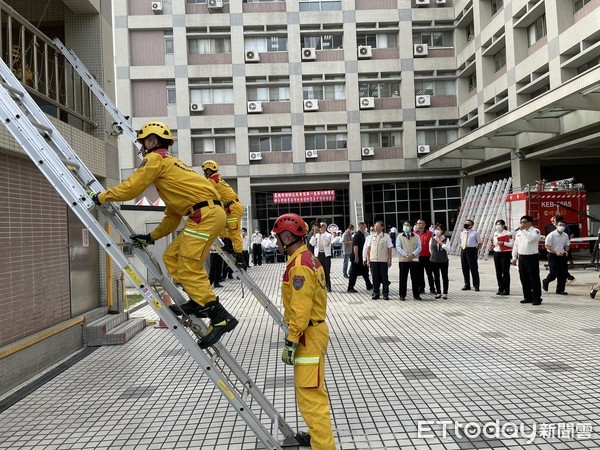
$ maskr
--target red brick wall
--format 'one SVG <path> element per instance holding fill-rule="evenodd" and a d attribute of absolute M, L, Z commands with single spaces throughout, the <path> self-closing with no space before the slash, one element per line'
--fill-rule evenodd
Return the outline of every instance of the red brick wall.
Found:
<path fill-rule="evenodd" d="M 3 173 L 0 179 L 0 347 L 54 325 L 71 317 L 69 275 L 67 206 L 41 173 L 29 160 L 0 153 L 0 165 Z"/>

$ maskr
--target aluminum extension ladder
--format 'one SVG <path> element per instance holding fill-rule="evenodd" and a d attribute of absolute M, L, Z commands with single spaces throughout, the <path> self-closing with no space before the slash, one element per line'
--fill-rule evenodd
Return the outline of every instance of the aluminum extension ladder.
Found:
<path fill-rule="evenodd" d="M 0 60 L 0 118 L 6 128 L 106 252 L 129 278 L 156 313 L 190 354 L 207 376 L 218 388 L 224 397 L 267 449 L 279 449 L 298 446 L 294 431 L 220 342 L 204 351 L 200 349 L 194 337 L 197 333 L 206 334 L 207 328 L 202 320 L 192 323 L 189 317 L 180 320 L 166 306 L 156 289 L 148 283 L 137 269 L 132 266 L 119 248 L 92 213 L 96 206 L 88 195 L 88 189 L 99 193 L 105 189 L 89 170 L 34 101 L 4 62 Z M 144 249 L 134 248 L 134 252 L 146 266 L 156 281 L 175 302 L 180 304 L 185 301 L 183 295 L 169 278 L 163 274 L 157 261 Z M 129 236 L 134 233 L 115 206 L 109 203 L 100 207 L 109 223 L 126 241 L 130 242 Z M 278 441 L 252 411 L 246 401 L 248 394 L 272 422 L 274 430 L 279 430 L 285 437 L 282 445 Z"/>
<path fill-rule="evenodd" d="M 67 48 L 57 37 L 53 41 L 61 52 L 81 77 L 115 121 L 114 125 L 119 127 L 123 134 L 127 135 L 134 145 L 141 148 L 137 140 L 137 134 L 130 124 L 126 117 L 120 112 L 87 68 L 72 50 Z M 217 239 L 213 247 L 220 255 L 226 264 L 231 268 L 234 273 L 256 298 L 278 325 L 286 337 L 288 334 L 288 328 L 280 311 L 269 299 L 260 288 L 248 274 L 245 270 L 241 270 L 235 263 L 235 259 L 228 253 L 223 250 Z M 175 303 L 181 304 L 182 300 Z"/>

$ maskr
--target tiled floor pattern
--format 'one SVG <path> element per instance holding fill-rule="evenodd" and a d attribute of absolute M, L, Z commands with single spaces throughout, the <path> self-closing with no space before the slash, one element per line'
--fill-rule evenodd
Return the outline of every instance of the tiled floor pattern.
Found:
<path fill-rule="evenodd" d="M 518 274 L 514 271 L 511 297 L 496 297 L 492 260 L 481 262 L 482 292 L 461 292 L 462 276 L 456 260 L 452 260 L 449 300 L 435 300 L 427 293 L 422 301 L 398 301 L 398 267 L 391 269 L 390 301 L 372 301 L 361 280 L 357 284 L 358 294 L 345 293 L 346 281 L 341 275 L 341 259 L 334 259 L 332 267 L 334 293 L 330 294 L 328 322 L 331 334 L 327 378 L 337 448 L 344 449 L 573 449 L 600 448 L 600 356 L 597 351 L 600 332 L 600 300 L 590 300 L 587 289 L 599 274 L 592 270 L 574 272 L 577 280 L 567 287 L 569 297 L 545 293 L 542 306 L 520 305 Z M 125 346 L 102 347 L 0 414 L 0 449 L 261 449 L 254 436 L 168 331 L 150 327 Z M 238 328 L 224 339 L 227 348 L 294 429 L 306 428 L 294 405 L 293 372 L 279 361 L 283 335 L 246 289 L 243 295 L 239 281 L 230 280 L 219 293 L 224 304 L 241 320 Z M 270 264 L 250 269 L 250 273 L 277 304 L 283 264 Z M 505 433 L 495 436 L 493 427 L 496 421 Z M 153 315 L 148 306 L 136 314 Z M 486 435 L 476 431 L 484 425 L 488 426 Z M 254 405 L 252 409 L 266 422 Z"/>

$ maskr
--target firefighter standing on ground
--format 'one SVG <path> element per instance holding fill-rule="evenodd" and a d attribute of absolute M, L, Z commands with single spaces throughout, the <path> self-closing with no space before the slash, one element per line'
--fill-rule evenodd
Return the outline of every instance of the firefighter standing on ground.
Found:
<path fill-rule="evenodd" d="M 247 267 L 242 254 L 243 248 L 242 236 L 240 234 L 241 220 L 243 213 L 243 207 L 236 193 L 222 177 L 218 172 L 219 168 L 217 162 L 212 160 L 208 160 L 203 163 L 202 168 L 206 178 L 210 180 L 214 185 L 219 193 L 224 204 L 223 205 L 227 215 L 225 228 L 221 235 L 222 238 L 231 240 L 236 260 L 236 264 L 240 267 Z M 225 250 L 231 250 L 226 246 Z"/>
<path fill-rule="evenodd" d="M 308 231 L 306 223 L 297 214 L 284 214 L 277 219 L 273 227 L 279 250 L 289 256 L 282 284 L 282 300 L 284 308 L 284 319 L 289 328 L 289 333 L 285 340 L 285 345 L 282 355 L 283 362 L 289 365 L 294 365 L 294 378 L 298 407 L 309 429 L 310 443 L 313 450 L 334 450 L 335 446 L 331 424 L 328 395 L 324 385 L 325 375 L 325 360 L 329 336 L 328 326 L 325 321 L 327 300 L 325 273 L 317 258 L 308 249 L 304 243 L 304 239 Z M 305 433 L 299 433 L 302 439 L 306 439 Z"/>
<path fill-rule="evenodd" d="M 169 128 L 161 122 L 151 122 L 144 125 L 137 135 L 137 140 L 143 146 L 144 160 L 138 169 L 126 180 L 114 187 L 92 197 L 97 204 L 134 199 L 153 183 L 166 206 L 162 222 L 149 234 L 131 236 L 134 245 L 144 247 L 169 234 L 177 229 L 183 216 L 188 216 L 184 228 L 177 238 L 169 245 L 164 253 L 164 261 L 168 271 L 175 281 L 181 284 L 191 300 L 180 307 L 173 305 L 171 309 L 180 316 L 182 312 L 208 318 L 212 321 L 208 333 L 198 343 L 204 348 L 214 345 L 224 333 L 233 330 L 238 322 L 219 302 L 209 283 L 204 264 L 212 244 L 224 227 L 226 216 L 221 203 L 219 193 L 211 183 L 168 152 L 168 147 L 174 144 L 174 139 Z"/>

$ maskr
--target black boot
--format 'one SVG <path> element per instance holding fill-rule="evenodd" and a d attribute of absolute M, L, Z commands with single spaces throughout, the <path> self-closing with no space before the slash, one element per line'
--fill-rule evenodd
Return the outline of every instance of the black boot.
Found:
<path fill-rule="evenodd" d="M 224 333 L 232 331 L 238 325 L 238 320 L 234 317 L 216 300 L 206 304 L 204 308 L 211 322 L 207 333 L 198 343 L 201 349 L 210 347 L 216 344 Z"/>
<path fill-rule="evenodd" d="M 310 442 L 311 440 L 310 436 L 311 435 L 306 432 L 300 431 L 296 433 L 295 437 L 300 447 L 309 447 L 311 446 Z"/>
<path fill-rule="evenodd" d="M 235 253 L 235 261 L 236 259 L 235 265 L 240 268 L 245 270 L 247 267 L 242 253 Z"/>
<path fill-rule="evenodd" d="M 200 318 L 207 318 L 207 308 L 191 300 L 181 305 L 172 304 L 168 307 L 174 314 L 178 316 L 187 315 L 193 315 Z M 217 299 L 218 302 L 218 296 Z"/>
<path fill-rule="evenodd" d="M 226 252 L 231 254 L 235 254 L 234 253 L 233 247 L 231 239 L 226 238 L 224 239 L 223 240 L 223 245 L 222 249 Z"/>

